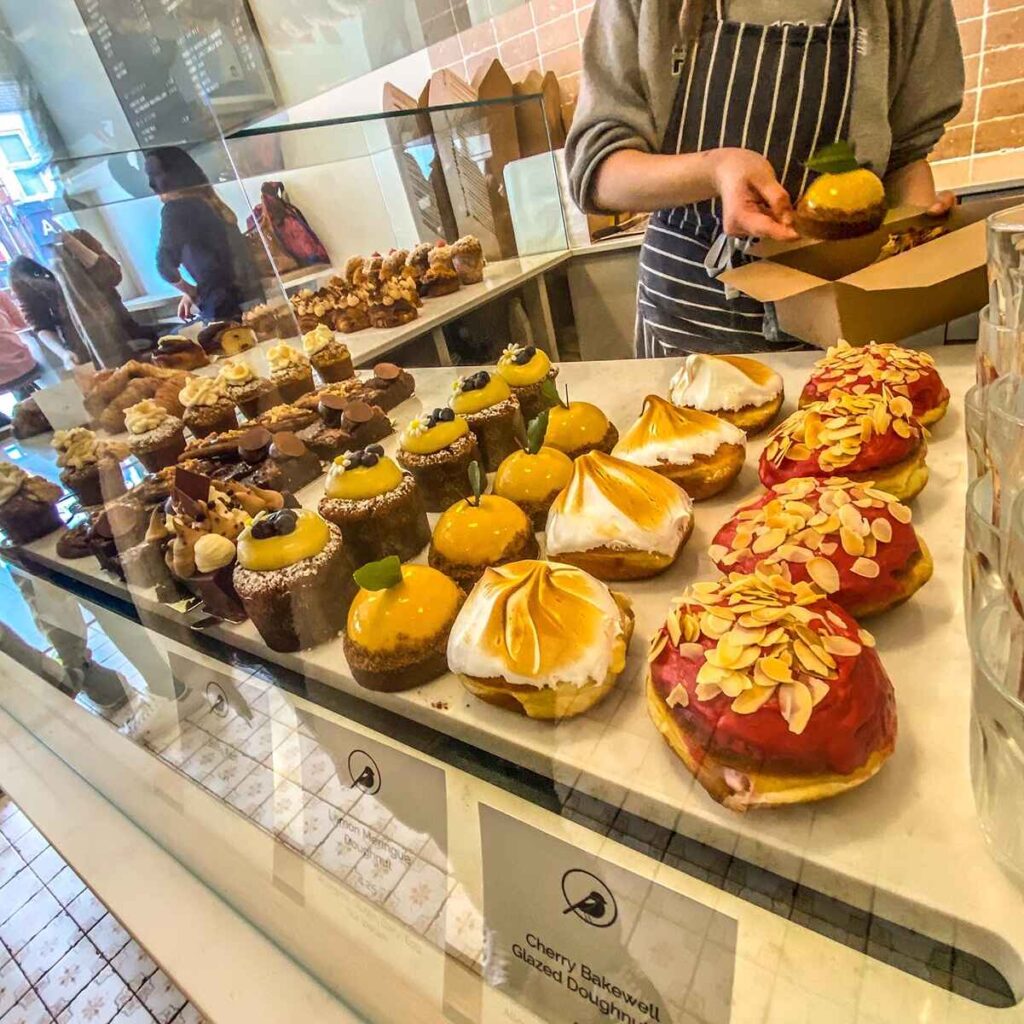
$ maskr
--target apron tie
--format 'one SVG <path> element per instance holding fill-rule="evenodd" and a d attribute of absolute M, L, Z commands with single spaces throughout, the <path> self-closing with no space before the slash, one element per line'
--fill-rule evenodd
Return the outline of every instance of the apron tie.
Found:
<path fill-rule="evenodd" d="M 716 237 L 709 248 L 704 260 L 704 266 L 708 276 L 713 279 L 717 279 L 721 274 L 733 267 L 735 255 L 746 256 L 750 247 L 754 241 L 751 237 L 739 238 L 727 234 L 723 232 Z M 726 298 L 733 301 L 740 293 L 730 285 L 724 285 Z"/>

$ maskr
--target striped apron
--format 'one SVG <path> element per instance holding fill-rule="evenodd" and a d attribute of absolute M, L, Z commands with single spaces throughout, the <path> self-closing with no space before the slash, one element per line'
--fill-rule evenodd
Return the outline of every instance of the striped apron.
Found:
<path fill-rule="evenodd" d="M 674 108 L 663 145 L 664 154 L 692 153 L 714 148 L 737 147 L 759 152 L 771 162 L 780 181 L 794 199 L 804 191 L 808 177 L 807 160 L 818 147 L 846 137 L 856 54 L 856 30 L 853 0 L 837 0 L 827 24 L 781 23 L 762 25 L 727 20 L 723 0 L 716 0 L 715 10 L 708 10 L 681 72 Z M 779 335 L 772 308 L 726 288 L 713 274 L 747 258 L 722 231 L 720 200 L 716 198 L 655 213 L 650 220 L 640 257 L 636 343 L 637 356 L 650 358 L 690 351 L 737 352 L 799 347 L 795 339 Z"/>

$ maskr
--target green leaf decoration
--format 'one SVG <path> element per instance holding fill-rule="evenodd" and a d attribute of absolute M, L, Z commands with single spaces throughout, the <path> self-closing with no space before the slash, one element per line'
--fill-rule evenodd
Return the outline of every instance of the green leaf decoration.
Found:
<path fill-rule="evenodd" d="M 566 403 L 564 403 L 552 378 L 548 378 L 543 381 L 541 392 L 542 396 L 550 407 L 559 406 L 565 407 Z"/>
<path fill-rule="evenodd" d="M 473 493 L 473 498 L 469 499 L 471 505 L 480 506 L 480 499 L 484 489 L 485 477 L 481 466 L 479 462 L 475 460 L 470 463 L 468 470 L 468 474 Z"/>
<path fill-rule="evenodd" d="M 857 161 L 854 149 L 849 142 L 842 140 L 821 147 L 811 156 L 806 165 L 809 169 L 821 173 L 839 174 L 858 169 L 862 165 Z"/>
<path fill-rule="evenodd" d="M 545 438 L 549 419 L 549 410 L 545 410 L 529 422 L 527 430 L 527 442 L 526 451 L 532 455 L 536 454 L 542 446 Z"/>
<path fill-rule="evenodd" d="M 352 575 L 358 586 L 367 591 L 376 591 L 388 589 L 402 582 L 401 562 L 398 556 L 392 555 L 381 560 L 369 563 L 356 570 Z"/>

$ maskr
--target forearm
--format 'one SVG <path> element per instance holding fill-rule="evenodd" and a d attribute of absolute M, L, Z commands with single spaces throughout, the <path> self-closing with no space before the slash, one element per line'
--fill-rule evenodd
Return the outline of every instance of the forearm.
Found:
<path fill-rule="evenodd" d="M 884 186 L 891 206 L 910 205 L 928 208 L 936 202 L 936 190 L 931 165 L 924 159 L 914 161 L 886 176 Z"/>
<path fill-rule="evenodd" d="M 713 151 L 675 155 L 652 154 L 628 149 L 614 152 L 603 161 L 594 176 L 593 199 L 601 209 L 611 212 L 649 212 L 686 205 L 708 199 L 717 194 Z"/>

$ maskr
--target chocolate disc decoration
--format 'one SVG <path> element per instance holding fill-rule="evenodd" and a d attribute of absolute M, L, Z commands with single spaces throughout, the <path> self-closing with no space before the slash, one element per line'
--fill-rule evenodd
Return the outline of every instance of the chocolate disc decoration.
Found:
<path fill-rule="evenodd" d="M 250 463 L 256 463 L 261 461 L 268 455 L 274 436 L 264 427 L 258 426 L 248 430 L 238 441 L 238 452 L 242 459 Z"/>
<path fill-rule="evenodd" d="M 288 431 L 283 431 L 273 435 L 270 451 L 271 456 L 275 458 L 299 458 L 305 455 L 308 451 L 307 447 L 296 434 Z"/>
<path fill-rule="evenodd" d="M 375 365 L 374 370 L 375 377 L 384 381 L 390 381 L 398 379 L 402 372 L 401 368 L 393 363 L 383 362 Z"/>
<path fill-rule="evenodd" d="M 327 426 L 337 427 L 341 424 L 343 414 L 350 401 L 342 395 L 333 393 L 326 393 L 321 395 L 318 408 L 321 416 Z"/>
<path fill-rule="evenodd" d="M 367 423 L 373 420 L 374 416 L 374 409 L 366 402 L 359 400 L 349 402 L 344 411 L 344 417 L 345 421 L 355 424 Z"/>

